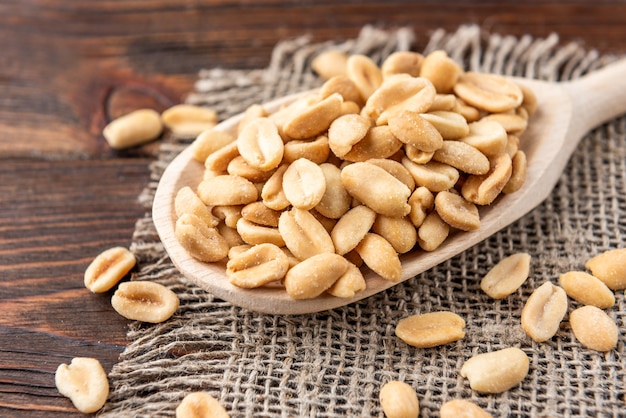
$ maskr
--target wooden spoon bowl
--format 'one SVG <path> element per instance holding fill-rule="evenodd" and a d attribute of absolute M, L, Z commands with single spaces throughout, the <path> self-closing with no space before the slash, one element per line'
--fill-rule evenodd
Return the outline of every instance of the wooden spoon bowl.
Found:
<path fill-rule="evenodd" d="M 514 193 L 500 196 L 491 206 L 480 208 L 481 226 L 474 232 L 454 232 L 437 250 L 430 252 L 415 250 L 401 257 L 403 270 L 401 282 L 411 278 L 453 257 L 497 232 L 518 219 L 540 204 L 551 193 L 572 153 L 582 137 L 593 128 L 626 112 L 626 59 L 621 60 L 574 82 L 551 83 L 519 78 L 514 80 L 532 89 L 538 99 L 538 109 L 529 122 L 529 127 L 520 140 L 520 148 L 526 153 L 528 164 L 526 181 L 521 189 Z M 182 274 L 217 297 L 242 307 L 261 312 L 275 314 L 301 314 L 323 311 L 352 303 L 387 289 L 397 284 L 383 279 L 368 269 L 363 269 L 368 288 L 352 298 L 341 298 L 325 295 L 309 300 L 293 300 L 279 285 L 253 289 L 244 289 L 231 285 L 225 273 L 225 262 L 208 264 L 195 259 L 186 252 L 175 237 L 174 229 L 176 220 L 174 201 L 177 192 L 186 185 L 195 190 L 203 175 L 204 166 L 192 157 L 191 149 L 187 148 L 171 162 L 163 174 L 156 191 L 153 207 L 153 220 L 162 242 L 173 263 Z M 270 113 L 300 96 L 293 95 L 264 105 Z M 242 116 L 237 115 L 221 123 L 219 129 L 234 132 Z"/>

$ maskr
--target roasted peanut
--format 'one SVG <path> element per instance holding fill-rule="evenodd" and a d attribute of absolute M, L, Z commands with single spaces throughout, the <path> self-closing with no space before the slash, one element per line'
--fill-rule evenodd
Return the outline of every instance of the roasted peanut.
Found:
<path fill-rule="evenodd" d="M 437 151 L 443 144 L 443 139 L 441 133 L 427 120 L 418 113 L 410 110 L 403 110 L 390 118 L 388 122 L 391 133 L 402 142 L 413 146 L 420 150 L 427 152 Z"/>
<path fill-rule="evenodd" d="M 381 388 L 379 396 L 380 403 L 384 413 L 387 418 L 417 418 L 419 414 L 419 401 L 416 393 L 411 386 L 406 383 L 399 381 L 389 381 Z"/>
<path fill-rule="evenodd" d="M 176 409 L 176 418 L 229 418 L 229 414 L 227 412 L 216 399 L 206 392 L 193 392 L 186 395 Z"/>
<path fill-rule="evenodd" d="M 103 135 L 109 145 L 115 149 L 124 149 L 144 144 L 158 138 L 164 128 L 159 113 L 151 109 L 139 109 L 111 121 L 103 130 Z"/>
<path fill-rule="evenodd" d="M 210 262 L 218 261 L 226 257 L 229 248 L 226 241 L 215 228 L 207 226 L 200 218 L 190 214 L 184 214 L 176 220 L 175 229 L 175 236 L 182 247 L 193 257 L 201 261 Z"/>
<path fill-rule="evenodd" d="M 274 122 L 267 118 L 257 118 L 247 124 L 240 133 L 237 139 L 237 146 L 240 154 L 250 166 L 266 171 L 276 168 L 281 163 L 284 152 L 284 145 L 277 128 Z"/>
<path fill-rule="evenodd" d="M 494 394 L 504 392 L 517 385 L 527 376 L 529 369 L 529 360 L 527 355 L 523 351 L 518 348 L 512 347 L 496 351 L 476 355 L 466 361 L 461 369 L 460 374 L 469 380 L 470 387 L 477 392 Z"/>
<path fill-rule="evenodd" d="M 522 115 L 511 113 L 495 113 L 485 116 L 481 120 L 494 121 L 500 124 L 505 130 L 508 134 L 521 135 L 526 129 L 528 124 L 528 120 Z"/>
<path fill-rule="evenodd" d="M 480 226 L 480 219 L 478 209 L 474 204 L 466 200 L 458 194 L 446 191 L 438 192 L 435 198 L 435 209 L 443 221 L 454 228 L 467 231 L 477 230 Z"/>
<path fill-rule="evenodd" d="M 212 109 L 200 106 L 185 104 L 179 104 L 166 109 L 161 115 L 161 119 L 164 125 L 177 135 L 189 137 L 196 137 L 204 131 L 213 127 L 217 124 L 218 118 L 217 113 Z"/>
<path fill-rule="evenodd" d="M 108 291 L 118 283 L 121 279 L 125 277 L 136 264 L 135 256 L 127 248 L 121 247 L 113 247 L 99 254 L 88 266 L 84 274 L 84 285 L 91 291 L 95 293 L 100 293 Z"/>
<path fill-rule="evenodd" d="M 327 161 L 330 154 L 330 147 L 328 137 L 324 135 L 320 135 L 313 140 L 291 140 L 284 145 L 284 150 L 283 163 L 291 163 L 301 158 L 305 158 L 317 164 L 321 164 Z"/>
<path fill-rule="evenodd" d="M 212 208 L 212 213 L 219 220 L 224 222 L 227 226 L 232 228 L 236 228 L 237 223 L 242 216 L 241 212 L 244 206 L 242 205 L 227 205 L 223 206 L 216 206 Z"/>
<path fill-rule="evenodd" d="M 526 302 L 522 311 L 521 318 L 521 323 L 524 330 L 531 338 L 537 342 L 542 342 L 548 340 L 554 336 L 558 330 L 561 322 L 566 314 L 568 305 L 567 296 L 564 290 L 558 286 L 554 285 L 550 282 L 547 282 L 535 289 Z"/>
<path fill-rule="evenodd" d="M 379 88 L 383 81 L 382 72 L 374 61 L 370 58 L 364 55 L 354 54 L 347 59 L 346 68 L 346 74 L 354 83 L 357 87 L 361 95 L 362 100 L 365 101 Z"/>
<path fill-rule="evenodd" d="M 362 202 L 376 212 L 383 215 L 394 217 L 406 216 L 410 212 L 410 207 L 407 202 L 411 192 L 403 183 L 383 169 L 373 164 L 366 162 L 357 162 L 348 165 L 342 169 L 341 176 L 342 183 L 350 195 Z"/>
<path fill-rule="evenodd" d="M 275 210 L 282 210 L 286 208 L 291 204 L 284 194 L 283 183 L 284 174 L 290 165 L 284 164 L 279 167 L 265 183 L 262 188 L 261 197 L 264 204 L 269 208 Z"/>
<path fill-rule="evenodd" d="M 174 204 L 176 216 L 179 217 L 186 213 L 194 215 L 203 221 L 208 226 L 213 227 L 217 225 L 218 221 L 213 215 L 209 207 L 204 204 L 193 190 L 189 187 L 185 186 L 178 191 L 176 195 Z"/>
<path fill-rule="evenodd" d="M 240 237 L 245 243 L 253 245 L 265 243 L 271 243 L 279 247 L 286 245 L 284 239 L 278 228 L 258 224 L 249 221 L 241 217 L 237 222 L 236 229 Z"/>
<path fill-rule="evenodd" d="M 443 243 L 449 234 L 449 227 L 447 223 L 441 219 L 437 212 L 431 212 L 426 217 L 418 229 L 418 235 L 417 242 L 422 249 L 426 251 L 433 251 Z"/>
<path fill-rule="evenodd" d="M 244 206 L 241 210 L 241 216 L 248 221 L 253 222 L 260 225 L 273 227 L 277 227 L 280 214 L 280 212 L 271 209 L 266 206 L 261 201 L 257 201 Z"/>
<path fill-rule="evenodd" d="M 359 268 L 355 265 L 351 263 L 346 271 L 327 291 L 327 293 L 333 296 L 343 298 L 350 298 L 355 296 L 359 292 L 365 290 L 366 286 L 366 282 Z"/>
<path fill-rule="evenodd" d="M 338 220 L 331 232 L 331 237 L 337 254 L 343 255 L 353 250 L 369 231 L 374 223 L 376 218 L 376 213 L 371 209 L 364 205 L 360 205 L 351 209 Z"/>
<path fill-rule="evenodd" d="M 609 250 L 593 257 L 586 262 L 585 267 L 591 271 L 593 275 L 602 281 L 612 290 L 621 290 L 626 288 L 626 248 Z"/>
<path fill-rule="evenodd" d="M 420 76 L 429 79 L 435 87 L 438 93 L 447 93 L 451 92 L 457 81 L 462 73 L 460 66 L 451 59 L 448 56 L 446 52 L 442 50 L 437 50 L 428 54 L 423 60 L 420 71 Z"/>
<path fill-rule="evenodd" d="M 410 51 L 396 51 L 388 56 L 381 65 L 381 71 L 384 78 L 397 74 L 407 74 L 413 77 L 418 77 L 420 74 L 420 70 L 424 57 L 422 54 Z"/>
<path fill-rule="evenodd" d="M 615 296 L 611 290 L 606 285 L 606 284 L 594 276 L 582 271 L 570 271 L 559 276 L 559 283 L 569 297 L 585 305 L 592 305 L 602 309 L 606 309 L 612 307 L 615 303 Z"/>
<path fill-rule="evenodd" d="M 128 319 L 152 323 L 158 323 L 166 321 L 175 313 L 179 306 L 179 300 L 177 295 L 172 291 L 159 283 L 147 281 L 132 281 L 120 284 L 111 299 L 112 306 L 119 314 Z"/>
<path fill-rule="evenodd" d="M 457 399 L 448 401 L 443 404 L 440 409 L 440 418 L 493 418 L 493 416 L 477 405 L 469 401 L 460 399 Z"/>
<path fill-rule="evenodd" d="M 294 299 L 307 299 L 314 298 L 320 295 L 328 289 L 348 271 L 351 263 L 341 256 L 334 253 L 320 253 L 304 260 L 290 269 L 287 273 L 284 279 L 284 283 L 287 294 Z"/>
<path fill-rule="evenodd" d="M 415 227 L 420 227 L 424 221 L 427 215 L 431 212 L 434 207 L 434 197 L 433 193 L 425 187 L 421 186 L 416 188 L 409 198 L 408 202 L 411 208 L 409 215 L 409 217 Z"/>
<path fill-rule="evenodd" d="M 345 52 L 338 50 L 334 50 L 330 49 L 322 52 L 313 59 L 311 63 L 311 68 L 322 78 L 327 80 L 333 77 L 346 74 L 346 71 L 348 56 Z"/>
<path fill-rule="evenodd" d="M 489 159 L 477 149 L 470 145 L 461 141 L 445 140 L 439 149 L 435 150 L 432 160 L 446 164 L 468 174 L 474 174 L 478 175 L 485 174 L 489 171 L 490 167 Z"/>
<path fill-rule="evenodd" d="M 258 191 L 252 182 L 242 177 L 231 175 L 219 175 L 215 177 L 203 180 L 198 186 L 197 193 L 200 198 L 207 206 L 230 205 L 244 205 L 256 201 L 258 197 Z"/>
<path fill-rule="evenodd" d="M 281 280 L 285 275 L 290 267 L 288 257 L 278 246 L 268 243 L 255 245 L 231 258 L 229 260 L 226 267 L 226 273 L 231 283 L 236 286 L 246 288 L 256 288 L 275 281 Z"/>
<path fill-rule="evenodd" d="M 459 140 L 476 148 L 488 157 L 497 155 L 506 152 L 506 149 L 508 141 L 508 135 L 502 126 L 496 122 L 482 119 L 480 120 L 469 124 L 469 134 L 459 139 Z"/>
<path fill-rule="evenodd" d="M 366 161 L 368 162 L 382 168 L 394 177 L 399 180 L 411 190 L 411 193 L 415 188 L 415 182 L 409 171 L 399 162 L 391 159 L 383 158 L 373 158 Z"/>
<path fill-rule="evenodd" d="M 328 135 L 329 147 L 336 156 L 343 157 L 351 150 L 354 145 L 363 139 L 368 132 L 371 126 L 371 122 L 366 118 L 360 115 L 354 114 L 347 114 L 339 117 L 332 122 L 328 130 Z"/>
<path fill-rule="evenodd" d="M 457 97 L 453 94 L 436 94 L 435 99 L 432 104 L 428 111 L 430 113 L 440 111 L 454 111 L 457 101 Z M 460 113 L 459 116 L 464 117 Z"/>
<path fill-rule="evenodd" d="M 251 166 L 242 156 L 237 156 L 230 161 L 227 168 L 227 174 L 244 178 L 254 183 L 261 183 L 266 181 L 276 171 L 272 169 L 265 171 L 256 167 Z"/>
<path fill-rule="evenodd" d="M 595 306 L 587 305 L 570 312 L 569 321 L 575 336 L 585 347 L 597 351 L 604 352 L 609 351 L 617 345 L 619 331 L 616 324 L 605 312 Z"/>
<path fill-rule="evenodd" d="M 465 118 L 461 114 L 451 111 L 442 111 L 444 110 L 436 111 L 430 110 L 429 112 L 420 114 L 421 118 L 430 123 L 440 134 L 444 140 L 457 140 L 468 135 L 470 131 L 469 126 Z"/>
<path fill-rule="evenodd" d="M 371 230 L 386 239 L 398 253 L 403 254 L 409 252 L 415 245 L 417 241 L 417 232 L 415 228 L 408 217 L 389 217 L 382 215 L 378 215 Z"/>
<path fill-rule="evenodd" d="M 341 170 L 333 164 L 327 163 L 319 165 L 324 176 L 326 186 L 325 191 L 320 201 L 315 207 L 316 211 L 326 217 L 333 219 L 338 219 L 346 213 L 350 209 L 351 201 L 351 197 L 343 185 L 341 178 Z"/>
<path fill-rule="evenodd" d="M 300 209 L 307 210 L 311 209 L 320 203 L 326 189 L 326 181 L 322 170 L 320 166 L 305 158 L 301 158 L 290 164 L 283 175 L 282 188 L 288 201 L 295 207 Z"/>
<path fill-rule="evenodd" d="M 483 110 L 493 113 L 505 112 L 521 105 L 524 97 L 522 91 L 518 85 L 502 76 L 494 74 L 490 74 L 473 72 L 466 72 L 459 77 L 458 81 L 454 86 L 454 93 L 469 104 Z"/>
<path fill-rule="evenodd" d="M 525 153 L 522 151 L 517 151 L 512 158 L 511 175 L 508 181 L 502 190 L 502 192 L 508 194 L 513 193 L 519 190 L 523 185 L 526 179 L 527 161 Z"/>
<path fill-rule="evenodd" d="M 401 159 L 403 166 L 410 172 L 417 186 L 421 186 L 425 187 L 432 192 L 440 192 L 453 188 L 460 176 L 459 171 L 450 165 L 434 161 L 430 161 L 424 164 L 417 164 L 405 157 Z"/>
<path fill-rule="evenodd" d="M 358 162 L 363 162 L 375 159 L 389 158 L 395 154 L 401 149 L 403 145 L 391 132 L 387 125 L 375 126 L 370 129 L 362 140 L 355 144 L 352 148 L 343 158 L 345 161 Z"/>
<path fill-rule="evenodd" d="M 335 93 L 341 94 L 344 103 L 348 102 L 355 103 L 360 110 L 363 100 L 360 92 L 355 83 L 351 79 L 344 75 L 337 75 L 327 80 L 322 86 L 319 93 L 322 99 L 330 96 Z"/>
<path fill-rule="evenodd" d="M 209 154 L 206 159 L 204 163 L 205 165 L 205 169 L 217 173 L 222 173 L 227 171 L 228 166 L 233 159 L 239 156 L 239 152 L 238 148 L 237 141 L 232 142 L 227 144 Z"/>
<path fill-rule="evenodd" d="M 247 124 L 256 119 L 261 118 L 268 117 L 268 113 L 265 108 L 261 105 L 257 104 L 252 104 L 245 110 L 242 118 L 237 126 L 237 133 L 239 134 Z"/>
<path fill-rule="evenodd" d="M 70 399 L 76 408 L 83 413 L 94 413 L 103 407 L 109 394 L 109 385 L 106 373 L 98 360 L 93 358 L 78 357 L 72 359 L 70 365 L 62 364 L 57 367 L 55 374 L 55 385 L 60 394 Z"/>
<path fill-rule="evenodd" d="M 398 337 L 408 344 L 420 348 L 430 348 L 460 340 L 465 336 L 465 321 L 458 315 L 454 313 L 446 311 L 434 312 L 414 315 L 401 319 L 396 326 L 395 333 Z"/>
<path fill-rule="evenodd" d="M 510 179 L 512 172 L 512 162 L 510 157 L 506 153 L 502 153 L 490 160 L 490 168 L 489 172 L 483 175 L 471 175 L 466 179 L 461 188 L 461 192 L 464 198 L 470 202 L 480 205 L 489 205 L 498 197 Z"/>
<path fill-rule="evenodd" d="M 341 103 L 344 101 L 340 94 L 336 93 L 319 101 L 294 114 L 283 126 L 282 130 L 284 134 L 293 139 L 305 139 L 314 137 L 328 130 L 330 125 L 341 113 Z"/>
<path fill-rule="evenodd" d="M 385 239 L 379 235 L 372 233 L 367 233 L 355 248 L 356 251 L 363 260 L 366 265 L 372 270 L 386 280 L 397 282 L 401 279 L 402 268 L 400 260 L 397 253 L 391 244 Z"/>
<path fill-rule="evenodd" d="M 376 122 L 377 125 L 383 125 L 403 110 L 408 110 L 419 114 L 427 111 L 434 101 L 436 94 L 435 88 L 429 80 L 421 77 L 412 77 L 403 74 L 399 74 L 387 78 L 378 89 L 371 94 L 362 110 L 363 114 Z"/>
<path fill-rule="evenodd" d="M 193 158 L 200 162 L 204 163 L 209 155 L 223 147 L 234 142 L 236 139 L 234 136 L 227 132 L 216 129 L 210 128 L 199 134 L 190 146 L 193 153 Z"/>
<path fill-rule="evenodd" d="M 432 158 L 434 155 L 434 151 L 428 151 L 430 152 L 420 150 L 416 147 L 408 144 L 404 145 L 405 155 L 408 159 L 416 164 L 425 164 L 432 160 Z"/>
<path fill-rule="evenodd" d="M 531 256 L 526 253 L 516 253 L 505 258 L 499 261 L 495 266 L 491 268 L 481 281 L 480 287 L 486 294 L 495 299 L 501 299 L 515 292 L 527 279 L 529 275 Z"/>
<path fill-rule="evenodd" d="M 221 222 L 217 227 L 217 232 L 218 230 L 219 235 L 223 237 L 229 249 L 236 246 L 244 245 L 245 243 L 237 231 L 236 228 L 232 228 Z"/>
<path fill-rule="evenodd" d="M 335 250 L 333 242 L 328 232 L 318 220 L 308 211 L 296 208 L 282 213 L 279 219 L 278 229 L 287 247 L 297 259 L 303 260 L 320 253 L 334 253 Z"/>

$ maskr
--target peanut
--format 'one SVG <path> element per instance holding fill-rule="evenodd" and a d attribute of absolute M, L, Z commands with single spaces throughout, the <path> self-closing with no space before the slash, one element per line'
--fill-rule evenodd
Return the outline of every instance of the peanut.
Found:
<path fill-rule="evenodd" d="M 184 214 L 176 221 L 175 228 L 175 234 L 177 239 L 183 248 L 191 255 L 199 260 L 207 262 L 213 262 L 221 260 L 228 254 L 228 245 L 226 241 L 216 229 L 208 226 L 199 218 L 190 214 Z"/>
<path fill-rule="evenodd" d="M 527 376 L 529 369 L 529 360 L 527 355 L 519 348 L 513 347 L 495 351 L 476 355 L 466 361 L 461 368 L 460 374 L 469 380 L 470 386 L 476 392 L 494 394 L 504 392 L 519 384 Z"/>
<path fill-rule="evenodd" d="M 465 321 L 455 313 L 444 311 L 430 313 L 414 315 L 401 319 L 396 326 L 395 333 L 398 337 L 408 344 L 420 348 L 430 348 L 460 340 L 465 336 Z"/>
<path fill-rule="evenodd" d="M 591 271 L 593 275 L 605 283 L 611 290 L 619 290 L 626 289 L 626 248 L 620 249 L 608 250 L 590 259 L 586 262 L 585 267 Z"/>
<path fill-rule="evenodd" d="M 287 294 L 295 299 L 307 299 L 314 298 L 318 296 L 328 289 L 344 275 L 349 271 L 351 263 L 341 256 L 333 253 L 320 253 L 304 260 L 290 269 L 287 273 L 284 279 L 284 283 Z"/>
<path fill-rule="evenodd" d="M 186 395 L 176 409 L 176 418 L 229 418 L 229 415 L 216 399 L 206 392 L 193 392 Z"/>
<path fill-rule="evenodd" d="M 571 271 L 559 275 L 559 283 L 569 297 L 585 305 L 592 305 L 602 309 L 606 309 L 612 307 L 615 303 L 615 296 L 611 290 L 599 279 L 585 272 L 579 271 Z"/>
<path fill-rule="evenodd" d="M 133 281 L 129 282 L 121 283 L 111 299 L 111 303 L 116 312 L 128 319 L 152 323 L 158 323 L 166 321 L 175 313 L 179 306 L 179 300 L 177 295 L 173 291 L 162 285 L 154 282 L 144 281 Z"/>
<path fill-rule="evenodd" d="M 411 386 L 404 382 L 398 381 L 390 381 L 382 386 L 379 396 L 381 406 L 386 417 L 389 418 L 417 418 L 419 414 L 419 401 L 416 393 Z"/>
<path fill-rule="evenodd" d="M 103 135 L 109 145 L 115 149 L 124 149 L 144 144 L 153 140 L 160 136 L 163 129 L 163 125 L 159 113 L 151 109 L 139 109 L 111 121 L 103 130 Z"/>
<path fill-rule="evenodd" d="M 70 365 L 62 364 L 57 367 L 55 374 L 55 385 L 60 394 L 69 398 L 77 409 L 81 412 L 86 413 L 94 413 L 103 407 L 109 394 L 109 385 L 106 373 L 98 360 L 93 358 L 79 357 L 72 359 Z"/>
<path fill-rule="evenodd" d="M 162 113 L 161 118 L 164 125 L 171 130 L 174 134 L 187 137 L 196 137 L 204 131 L 215 126 L 218 120 L 217 113 L 212 109 L 204 107 L 186 104 L 178 104 L 167 109 Z"/>
<path fill-rule="evenodd" d="M 275 281 L 281 280 L 285 275 L 289 268 L 289 261 L 286 254 L 276 245 L 267 243 L 252 246 L 252 247 L 230 258 L 226 267 L 226 273 L 229 278 L 231 283 L 237 286 L 245 288 L 256 288 Z"/>
<path fill-rule="evenodd" d="M 135 256 L 127 248 L 119 247 L 113 247 L 99 254 L 88 266 L 84 274 L 84 285 L 91 291 L 95 293 L 102 293 L 108 291 L 118 283 L 121 279 L 125 277 L 136 264 Z"/>
<path fill-rule="evenodd" d="M 537 342 L 542 342 L 548 340 L 554 336 L 558 330 L 559 326 L 567 311 L 568 304 L 566 292 L 561 288 L 548 282 L 535 289 L 526 302 L 522 311 L 521 318 L 521 323 L 524 330 L 531 338 Z"/>
<path fill-rule="evenodd" d="M 571 312 L 569 318 L 570 324 L 577 339 L 586 347 L 593 350 L 603 352 L 609 351 L 617 345 L 618 337 L 618 328 L 614 321 L 604 311 L 594 306 L 588 305 L 577 309 Z"/>
<path fill-rule="evenodd" d="M 481 281 L 480 286 L 483 291 L 491 297 L 495 299 L 501 299 L 513 293 L 525 282 L 529 275 L 531 255 L 525 253 L 516 253 L 501 260 L 485 275 Z"/>
<path fill-rule="evenodd" d="M 445 402 L 440 409 L 440 418 L 491 418 L 493 416 L 477 405 L 469 401 L 460 399 L 456 399 Z"/>

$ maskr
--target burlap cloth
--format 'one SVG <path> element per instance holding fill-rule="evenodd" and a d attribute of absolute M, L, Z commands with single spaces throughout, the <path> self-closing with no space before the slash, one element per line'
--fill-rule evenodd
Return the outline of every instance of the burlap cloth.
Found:
<path fill-rule="evenodd" d="M 454 398 L 470 399 L 496 416 L 614 416 L 626 416 L 626 305 L 623 291 L 616 292 L 616 305 L 606 311 L 617 322 L 621 335 L 616 349 L 604 354 L 583 348 L 574 337 L 566 317 L 554 339 L 538 344 L 530 339 L 519 326 L 522 306 L 534 288 L 546 281 L 557 282 L 559 273 L 584 267 L 585 260 L 604 250 L 626 246 L 626 118 L 621 117 L 591 132 L 582 141 L 550 197 L 536 209 L 506 229 L 447 262 L 389 290 L 349 306 L 322 313 L 289 317 L 260 314 L 230 305 L 188 282 L 172 265 L 162 247 L 150 218 L 151 200 L 160 175 L 168 162 L 190 142 L 171 139 L 163 143 L 158 160 L 152 166 L 152 180 L 140 197 L 146 208 L 145 218 L 138 220 L 131 247 L 140 261 L 134 280 L 154 280 L 171 288 L 181 298 L 180 308 L 171 320 L 157 325 L 133 322 L 128 332 L 129 344 L 110 373 L 111 393 L 100 417 L 174 417 L 176 406 L 189 391 L 208 391 L 235 417 L 355 417 L 384 416 L 378 400 L 380 386 L 391 379 L 409 383 L 419 395 L 421 417 L 437 416 L 441 403 Z M 358 38 L 340 43 L 312 43 L 306 38 L 284 41 L 275 47 L 269 68 L 251 71 L 203 70 L 188 101 L 216 108 L 223 119 L 245 109 L 249 105 L 317 86 L 323 82 L 310 70 L 311 57 L 330 47 L 368 55 L 379 62 L 393 51 L 411 49 L 418 39 L 410 29 L 387 31 L 365 26 Z M 488 34 L 475 26 L 464 26 L 452 33 L 437 31 L 420 40 L 424 53 L 443 48 L 467 69 L 552 80 L 574 79 L 612 60 L 577 44 L 561 45 L 557 34 L 543 39 Z M 520 385 L 504 393 L 486 396 L 474 393 L 459 372 L 463 362 L 473 355 L 512 346 L 520 347 L 530 357 L 530 373 Z M 417 349 L 402 342 L 393 333 L 398 320 L 412 314 L 451 309 L 467 321 L 466 337 L 458 342 L 431 349 Z M 523 251 L 532 254 L 531 276 L 517 293 L 496 302 L 481 291 L 478 282 L 495 263 L 507 255 Z M 570 310 L 579 305 L 571 301 Z"/>

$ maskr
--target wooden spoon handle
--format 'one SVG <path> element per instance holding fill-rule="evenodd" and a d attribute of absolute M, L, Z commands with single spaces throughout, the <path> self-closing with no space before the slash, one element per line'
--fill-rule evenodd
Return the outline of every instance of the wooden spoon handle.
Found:
<path fill-rule="evenodd" d="M 571 133 L 578 136 L 576 141 L 594 128 L 625 113 L 626 113 L 626 58 L 621 59 L 583 77 L 574 81 L 563 83 L 563 85 L 571 96 L 573 108 L 572 113 L 572 128 Z"/>

